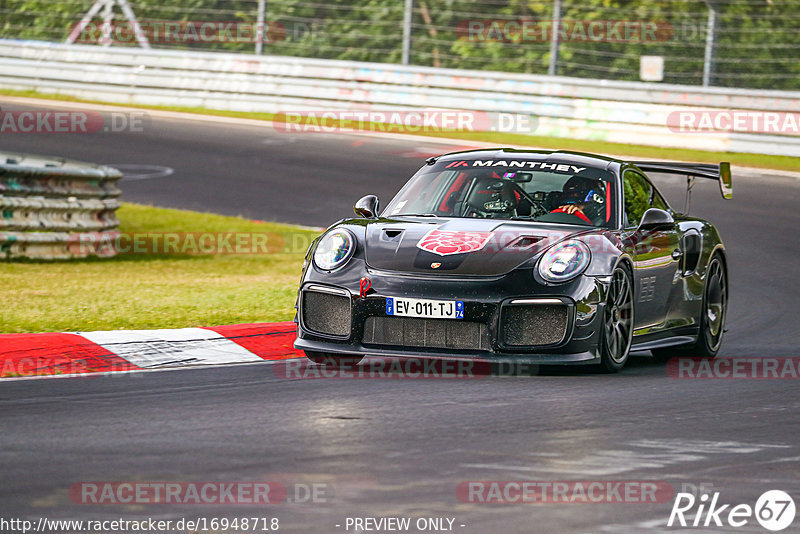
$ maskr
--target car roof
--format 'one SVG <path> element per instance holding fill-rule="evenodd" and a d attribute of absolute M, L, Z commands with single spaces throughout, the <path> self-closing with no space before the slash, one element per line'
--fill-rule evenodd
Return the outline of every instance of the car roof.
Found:
<path fill-rule="evenodd" d="M 432 158 L 428 161 L 447 161 L 462 158 L 484 158 L 501 159 L 517 157 L 531 160 L 563 163 L 570 164 L 586 164 L 605 169 L 617 168 L 626 162 L 615 158 L 594 154 L 571 151 L 557 150 L 537 150 L 502 147 L 498 148 L 475 149 L 448 153 Z"/>

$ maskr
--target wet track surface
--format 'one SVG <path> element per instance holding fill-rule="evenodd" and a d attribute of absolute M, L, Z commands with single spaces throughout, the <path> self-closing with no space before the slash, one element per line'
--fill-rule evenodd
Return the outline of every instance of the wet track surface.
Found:
<path fill-rule="evenodd" d="M 0 517 L 63 518 L 274 516 L 281 518 L 282 530 L 296 532 L 343 532 L 345 516 L 452 516 L 456 532 L 657 532 L 665 529 L 672 501 L 655 504 L 543 504 L 491 505 L 461 502 L 455 493 L 459 483 L 472 480 L 650 480 L 714 488 L 723 503 L 753 503 L 763 491 L 778 488 L 800 497 L 800 391 L 797 380 L 696 380 L 672 378 L 645 353 L 618 375 L 597 375 L 577 370 L 548 370 L 531 377 L 484 376 L 474 380 L 286 380 L 269 364 L 91 378 L 18 381 L 0 384 Z M 310 134 L 291 136 L 268 127 L 153 118 L 145 132 L 109 135 L 3 136 L 0 149 L 64 156 L 102 163 L 168 166 L 175 171 L 168 177 L 122 181 L 123 200 L 320 226 L 350 215 L 353 202 L 365 193 L 377 193 L 384 203 L 429 154 L 451 150 L 440 144 L 359 136 Z M 735 200 L 724 203 L 713 182 L 697 183 L 691 213 L 707 217 L 718 226 L 729 251 L 731 296 L 727 335 L 720 355 L 730 357 L 800 356 L 796 312 L 800 292 L 796 280 L 800 179 L 734 171 Z M 328 502 L 279 504 L 265 509 L 245 506 L 97 506 L 72 504 L 68 488 L 80 481 L 230 481 L 277 480 L 327 484 Z M 682 181 L 656 180 L 676 206 L 682 206 Z M 766 532 L 753 521 L 738 532 Z"/>

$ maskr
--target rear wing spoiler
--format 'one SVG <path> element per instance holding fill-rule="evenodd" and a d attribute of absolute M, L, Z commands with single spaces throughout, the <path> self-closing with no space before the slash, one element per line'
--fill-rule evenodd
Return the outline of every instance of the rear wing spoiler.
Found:
<path fill-rule="evenodd" d="M 717 165 L 713 164 L 704 164 L 673 162 L 655 162 L 639 161 L 641 162 L 631 162 L 645 172 L 653 172 L 669 174 L 685 175 L 689 178 L 697 177 L 718 180 L 721 194 L 724 199 L 732 199 L 733 189 L 731 170 L 729 162 L 722 162 Z"/>

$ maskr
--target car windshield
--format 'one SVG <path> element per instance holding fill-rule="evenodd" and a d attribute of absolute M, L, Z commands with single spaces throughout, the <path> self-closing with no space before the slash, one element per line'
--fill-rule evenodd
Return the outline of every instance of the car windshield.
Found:
<path fill-rule="evenodd" d="M 477 160 L 455 161 L 445 160 L 420 170 L 403 188 L 389 204 L 383 213 L 386 218 L 408 215 L 469 218 L 511 219 L 609 227 L 614 224 L 613 173 L 604 169 L 580 165 L 522 160 Z"/>

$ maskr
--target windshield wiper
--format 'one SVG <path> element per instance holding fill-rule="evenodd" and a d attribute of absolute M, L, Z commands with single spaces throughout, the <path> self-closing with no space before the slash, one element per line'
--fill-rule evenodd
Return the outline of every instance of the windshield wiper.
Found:
<path fill-rule="evenodd" d="M 430 213 L 426 213 L 410 214 L 402 213 L 404 214 L 396 214 L 392 216 L 395 217 L 403 216 L 408 217 L 434 217 L 439 218 L 439 216 L 435 214 Z"/>

